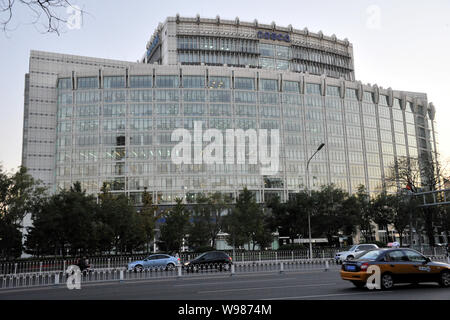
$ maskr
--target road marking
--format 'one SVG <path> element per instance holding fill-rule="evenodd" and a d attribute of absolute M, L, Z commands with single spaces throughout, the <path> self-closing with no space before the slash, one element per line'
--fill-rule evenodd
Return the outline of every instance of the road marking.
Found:
<path fill-rule="evenodd" d="M 269 289 L 282 289 L 287 288 L 306 287 L 327 286 L 336 285 L 336 283 L 322 283 L 324 284 L 320 284 L 300 285 L 288 286 L 268 287 L 263 287 L 245 288 L 229 289 L 221 290 L 201 291 L 197 292 L 198 294 L 213 293 L 223 292 L 244 291 L 258 290 Z"/>
<path fill-rule="evenodd" d="M 223 285 L 224 283 L 225 282 L 208 282 L 204 283 L 200 283 L 184 284 L 179 284 L 173 285 L 176 287 L 195 286 L 214 285 L 220 284 Z M 257 282 L 274 281 L 286 281 L 296 279 L 298 278 L 284 278 L 282 279 L 273 279 L 257 280 Z M 245 281 L 238 281 L 238 283 L 255 282 L 255 280 L 247 280 Z M 235 282 L 228 282 L 224 284 L 231 284 Z"/>
<path fill-rule="evenodd" d="M 277 298 L 261 299 L 264 300 L 276 300 L 295 299 L 304 299 L 313 298 L 328 297 L 339 296 L 358 295 L 368 294 L 381 293 L 389 293 L 393 291 L 371 291 L 369 292 L 349 293 L 335 294 L 315 295 L 305 296 L 287 297 Z"/>

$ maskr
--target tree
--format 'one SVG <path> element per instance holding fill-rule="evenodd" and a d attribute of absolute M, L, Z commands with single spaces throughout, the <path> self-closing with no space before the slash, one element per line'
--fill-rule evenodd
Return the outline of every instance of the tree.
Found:
<path fill-rule="evenodd" d="M 154 205 L 152 195 L 148 192 L 145 187 L 142 197 L 143 203 L 143 207 L 139 213 L 142 220 L 147 246 L 147 251 L 150 251 L 148 247 L 151 241 L 153 241 L 154 236 L 155 232 L 156 222 L 159 216 L 157 216 L 158 206 Z"/>
<path fill-rule="evenodd" d="M 224 214 L 230 207 L 230 199 L 225 195 L 218 192 L 209 195 L 201 194 L 196 197 L 196 204 L 193 204 L 192 221 L 189 232 L 189 243 L 194 247 L 208 246 L 215 247 L 218 233 L 223 229 Z"/>
<path fill-rule="evenodd" d="M 381 228 L 387 232 L 387 237 L 388 243 L 392 241 L 388 231 L 388 226 L 394 222 L 394 196 L 386 193 L 386 191 L 383 191 L 374 198 L 371 203 L 372 209 L 374 214 L 373 221 Z"/>
<path fill-rule="evenodd" d="M 2 170 L 0 165 L 0 256 L 7 258 L 20 256 L 22 249 L 22 222 L 26 214 L 30 213 L 38 202 L 45 192 L 45 188 L 41 186 L 39 181 L 34 180 L 27 172 L 26 167 L 19 167 L 19 170 L 13 174 L 8 174 Z"/>
<path fill-rule="evenodd" d="M 341 230 L 352 231 L 356 220 L 354 216 L 348 213 L 355 213 L 352 211 L 348 211 L 348 207 L 349 203 L 346 201 L 349 197 L 347 193 L 331 184 L 332 185 L 322 186 L 320 191 L 313 191 L 312 194 L 313 200 L 315 204 L 315 212 L 312 216 L 312 224 L 316 230 L 316 234 L 322 234 L 326 236 L 329 244 L 333 244 L 338 245 L 339 243 L 338 237 Z"/>
<path fill-rule="evenodd" d="M 418 158 L 408 157 L 401 157 L 396 160 L 393 166 L 390 167 L 389 172 L 386 179 L 387 183 L 391 186 L 397 187 L 398 192 L 405 188 L 415 193 L 422 191 L 431 191 L 439 189 L 441 183 L 444 179 L 443 175 L 444 171 L 440 162 L 427 152 L 422 152 Z M 425 230 L 431 246 L 435 246 L 435 225 L 439 216 L 439 208 L 435 206 L 429 207 L 421 208 L 413 218 L 420 233 L 422 228 Z"/>
<path fill-rule="evenodd" d="M 410 232 L 412 232 L 411 217 L 415 215 L 417 211 L 417 201 L 406 194 L 399 193 L 393 196 L 393 203 L 394 207 L 392 223 L 396 230 L 399 234 L 400 242 L 400 246 L 404 245 L 403 244 L 403 238 L 406 230 L 409 226 Z"/>
<path fill-rule="evenodd" d="M 253 243 L 253 250 L 258 242 L 257 237 L 261 241 L 263 233 L 268 232 L 269 223 L 262 223 L 264 216 L 262 208 L 255 200 L 251 191 L 246 188 L 244 188 L 236 201 L 236 203 L 229 214 L 225 217 L 224 226 L 225 231 L 228 233 L 227 242 L 234 245 L 232 247 L 240 247 L 247 243 Z"/>
<path fill-rule="evenodd" d="M 100 206 L 98 219 L 105 228 L 106 234 L 98 233 L 104 237 L 102 242 L 107 243 L 110 241 L 112 247 L 116 253 L 123 252 L 132 253 L 133 251 L 143 247 L 146 241 L 146 236 L 144 228 L 144 222 L 141 217 L 137 214 L 135 209 L 126 195 L 122 194 L 114 194 L 110 192 L 106 184 L 103 184 L 102 191 L 99 195 Z"/>
<path fill-rule="evenodd" d="M 63 16 L 63 12 L 67 13 L 68 9 L 77 12 L 80 16 L 85 13 L 85 12 L 78 7 L 72 4 L 73 1 L 65 0 L 4 0 L 0 2 L 0 24 L 2 27 L 4 32 L 8 31 L 8 27 L 13 22 L 13 18 L 17 12 L 17 10 L 24 10 L 33 15 L 30 22 L 33 24 L 41 23 L 44 27 L 45 33 L 55 33 L 59 35 L 61 30 L 61 25 L 70 22 L 65 18 Z"/>
<path fill-rule="evenodd" d="M 359 226 L 361 234 L 364 238 L 365 242 L 370 242 L 374 240 L 372 234 L 372 229 L 373 213 L 370 196 L 363 185 L 359 185 L 357 193 L 354 195 L 356 202 L 356 207 L 360 212 L 357 219 L 357 225 Z"/>
<path fill-rule="evenodd" d="M 29 232 L 26 244 L 29 249 L 39 253 L 61 254 L 64 256 L 67 250 L 73 255 L 80 253 L 85 254 L 93 250 L 92 245 L 92 235 L 94 234 L 93 223 L 97 207 L 95 197 L 88 195 L 82 190 L 79 182 L 77 182 L 68 190 L 63 190 L 40 203 L 39 208 L 35 208 L 32 217 L 33 225 L 29 228 Z"/>
<path fill-rule="evenodd" d="M 257 243 L 261 250 L 262 249 L 263 249 L 270 246 L 273 240 L 273 228 L 271 228 L 270 220 L 271 218 L 269 214 L 267 212 L 263 211 L 263 215 L 259 218 L 257 222 L 255 231 L 252 239 L 255 245 Z"/>
<path fill-rule="evenodd" d="M 166 215 L 165 223 L 161 225 L 160 229 L 161 231 L 161 235 L 160 239 L 163 243 L 167 251 L 181 251 L 182 244 L 185 237 L 189 228 L 189 213 L 186 209 L 184 204 L 182 203 L 182 199 L 176 198 L 176 202 L 175 206 L 169 209 Z"/>

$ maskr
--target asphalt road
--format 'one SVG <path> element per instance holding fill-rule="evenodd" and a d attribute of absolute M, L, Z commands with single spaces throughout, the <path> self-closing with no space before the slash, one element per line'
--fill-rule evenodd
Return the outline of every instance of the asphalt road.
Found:
<path fill-rule="evenodd" d="M 145 299 L 152 300 L 386 300 L 450 300 L 450 289 L 441 288 L 436 284 L 422 284 L 417 286 L 405 285 L 400 285 L 389 291 L 383 291 L 363 289 L 357 289 L 349 282 L 341 280 L 337 270 L 331 270 L 327 272 L 320 270 L 312 271 L 288 272 L 281 274 L 275 272 L 269 273 L 238 274 L 234 275 L 214 275 L 174 279 L 159 279 L 128 281 L 120 283 L 112 282 L 81 284 L 81 290 L 70 290 L 64 285 L 48 287 L 20 289 L 8 289 L 0 290 L 0 300 L 135 300 Z"/>

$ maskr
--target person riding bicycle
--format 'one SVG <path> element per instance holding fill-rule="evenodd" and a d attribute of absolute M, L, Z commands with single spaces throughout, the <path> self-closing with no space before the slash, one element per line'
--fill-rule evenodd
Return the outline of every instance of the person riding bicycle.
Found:
<path fill-rule="evenodd" d="M 86 257 L 82 257 L 84 258 L 78 260 L 77 266 L 79 267 L 81 272 L 83 272 L 85 270 L 90 268 L 90 266 L 88 262 L 88 259 Z"/>

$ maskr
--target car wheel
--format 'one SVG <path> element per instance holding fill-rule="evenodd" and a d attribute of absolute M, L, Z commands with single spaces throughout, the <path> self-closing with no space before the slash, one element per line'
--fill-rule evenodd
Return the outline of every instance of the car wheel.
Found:
<path fill-rule="evenodd" d="M 440 275 L 440 279 L 439 283 L 441 287 L 447 288 L 450 287 L 450 272 L 446 271 L 443 271 Z"/>
<path fill-rule="evenodd" d="M 365 283 L 361 281 L 351 281 L 354 286 L 358 288 L 363 288 L 365 285 Z"/>
<path fill-rule="evenodd" d="M 392 275 L 388 273 L 386 273 L 381 276 L 381 287 L 383 290 L 387 290 L 392 288 L 394 285 L 394 281 Z"/>
<path fill-rule="evenodd" d="M 352 260 L 355 258 L 353 256 L 349 256 L 345 259 L 348 260 Z"/>
<path fill-rule="evenodd" d="M 170 271 L 175 269 L 175 265 L 173 263 L 169 263 L 166 267 L 166 270 Z"/>
<path fill-rule="evenodd" d="M 141 265 L 136 265 L 134 268 L 134 272 L 142 272 L 143 270 L 143 266 Z"/>

